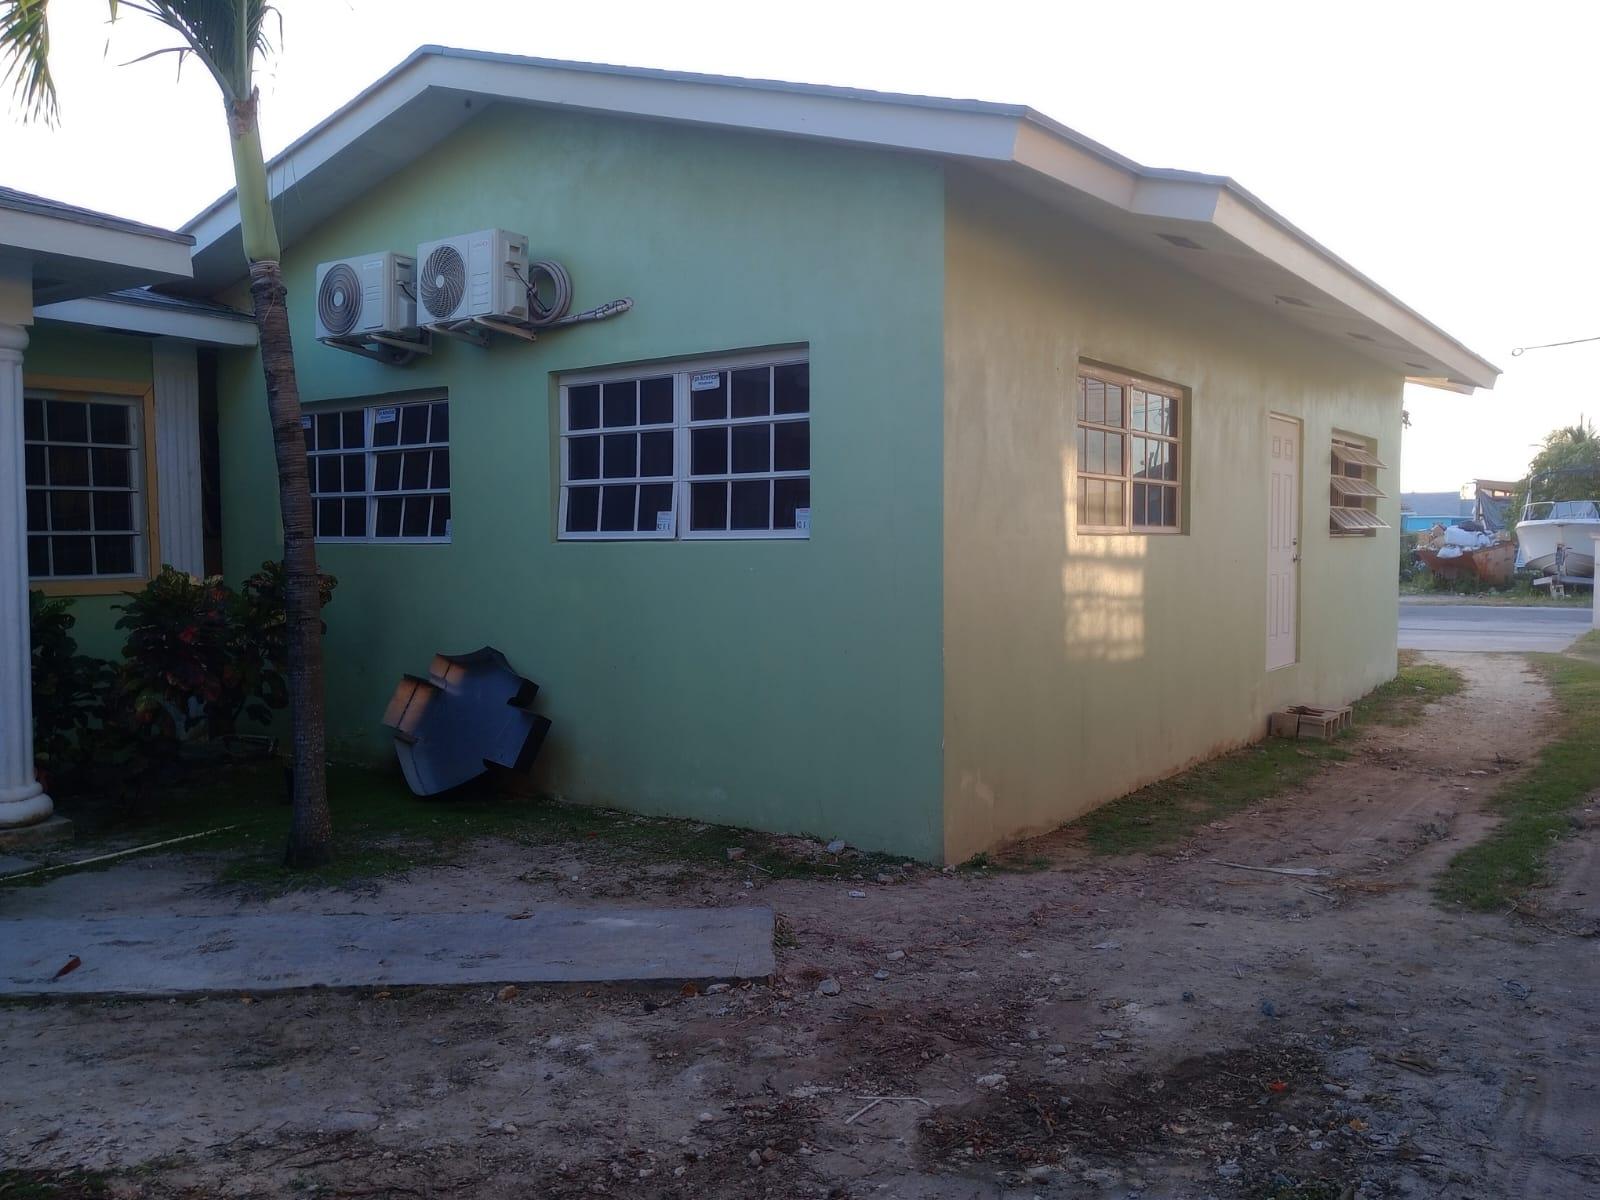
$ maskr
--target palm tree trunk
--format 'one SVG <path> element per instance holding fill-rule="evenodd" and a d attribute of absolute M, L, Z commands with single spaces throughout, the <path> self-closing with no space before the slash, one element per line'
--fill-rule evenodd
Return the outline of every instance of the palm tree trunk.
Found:
<path fill-rule="evenodd" d="M 285 863 L 298 868 L 318 865 L 331 859 L 331 817 L 327 797 L 321 616 L 308 464 L 301 423 L 301 411 L 276 231 L 273 225 L 256 117 L 256 95 L 229 108 L 243 242 L 251 261 L 251 290 L 276 460 L 284 543 L 287 673 L 291 725 L 293 810 Z"/>

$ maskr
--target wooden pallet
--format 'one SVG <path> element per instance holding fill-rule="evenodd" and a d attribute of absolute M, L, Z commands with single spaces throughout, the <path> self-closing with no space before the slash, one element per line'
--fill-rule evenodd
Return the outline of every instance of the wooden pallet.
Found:
<path fill-rule="evenodd" d="M 1311 706 L 1294 706 L 1289 709 L 1273 713 L 1269 716 L 1269 735 L 1302 739 L 1330 740 L 1353 725 L 1353 713 L 1351 707 L 1324 708 Z"/>

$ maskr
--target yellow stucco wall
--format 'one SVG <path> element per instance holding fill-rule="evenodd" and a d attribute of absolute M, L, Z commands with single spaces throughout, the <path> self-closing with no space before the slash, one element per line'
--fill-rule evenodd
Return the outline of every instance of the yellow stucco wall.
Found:
<path fill-rule="evenodd" d="M 1374 438 L 1382 461 L 1380 516 L 1397 528 L 1402 381 L 1382 368 L 1103 234 L 984 180 L 952 171 L 947 187 L 944 530 L 944 734 L 945 858 L 952 862 L 1021 834 L 1042 831 L 1208 755 L 1262 736 L 1268 711 L 1290 703 L 1345 703 L 1392 676 L 1395 670 L 1397 533 L 1334 540 L 1327 533 L 1329 441 L 1334 428 Z M 1187 429 L 1188 533 L 1178 535 L 1075 534 L 1075 378 L 1080 356 L 1192 389 Z M 1298 664 L 1269 673 L 1265 670 L 1267 414 L 1298 417 L 1304 428 Z"/>

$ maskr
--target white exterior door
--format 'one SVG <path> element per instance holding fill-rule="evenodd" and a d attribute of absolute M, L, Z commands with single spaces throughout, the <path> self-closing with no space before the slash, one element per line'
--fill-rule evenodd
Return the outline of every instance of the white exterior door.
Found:
<path fill-rule="evenodd" d="M 1300 427 L 1298 422 L 1269 416 L 1268 458 L 1269 500 L 1267 515 L 1267 600 L 1266 665 L 1268 670 L 1291 665 L 1297 661 L 1297 599 L 1299 567 Z"/>

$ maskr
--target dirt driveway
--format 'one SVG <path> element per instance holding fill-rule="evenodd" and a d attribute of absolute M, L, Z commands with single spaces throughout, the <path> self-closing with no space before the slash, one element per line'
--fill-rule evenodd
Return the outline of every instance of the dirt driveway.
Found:
<path fill-rule="evenodd" d="M 785 926 L 777 983 L 700 995 L 626 990 L 528 990 L 504 1000 L 488 989 L 10 1006 L 0 1010 L 0 1145 L 9 1168 L 108 1170 L 107 1196 L 863 1197 L 1574 1197 L 1600 1195 L 1600 978 L 1593 939 L 1600 874 L 1592 833 L 1573 839 L 1559 896 L 1570 910 L 1535 921 L 1449 912 L 1433 904 L 1428 885 L 1452 853 L 1486 827 L 1480 800 L 1536 744 L 1548 696 L 1518 657 L 1450 657 L 1469 683 L 1409 729 L 1371 732 L 1306 787 L 1211 827 L 1170 855 L 1100 859 L 1063 834 L 1029 847 L 1052 865 L 1032 872 L 901 872 L 842 883 L 766 880 L 756 871 L 623 866 L 580 844 L 536 852 L 487 843 L 476 860 L 390 882 L 374 895 L 292 895 L 268 907 L 403 911 L 516 910 L 540 899 L 771 903 Z M 226 912 L 249 901 L 215 891 L 191 862 L 156 860 L 62 880 L 5 904 Z M 1217 864 L 1309 868 L 1326 874 L 1277 874 Z"/>

